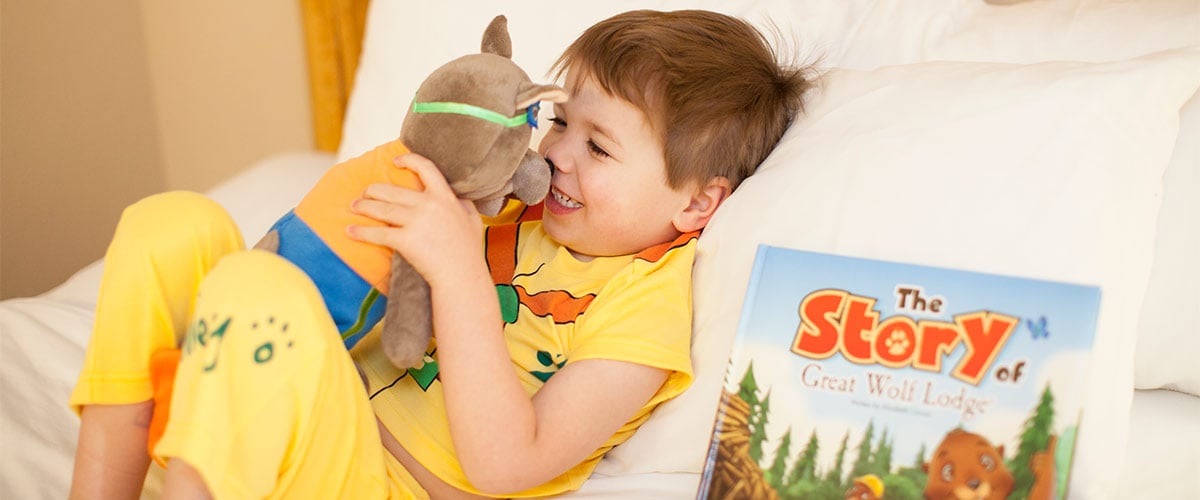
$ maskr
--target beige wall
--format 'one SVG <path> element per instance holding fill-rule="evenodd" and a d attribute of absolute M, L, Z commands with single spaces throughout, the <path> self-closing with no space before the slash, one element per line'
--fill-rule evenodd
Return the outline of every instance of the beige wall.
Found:
<path fill-rule="evenodd" d="M 269 154 L 313 147 L 299 5 L 296 0 L 111 0 L 100 2 L 57 0 L 0 0 L 0 298 L 38 294 L 57 284 L 83 265 L 102 256 L 122 207 L 147 194 L 172 189 L 204 190 Z"/>

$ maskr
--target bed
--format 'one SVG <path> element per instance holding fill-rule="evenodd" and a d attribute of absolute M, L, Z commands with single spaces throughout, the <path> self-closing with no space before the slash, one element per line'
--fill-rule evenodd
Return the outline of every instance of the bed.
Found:
<path fill-rule="evenodd" d="M 1200 311 L 1200 4 L 1194 0 L 1091 1 L 871 0 L 648 1 L 616 0 L 563 7 L 561 1 L 489 2 L 475 0 L 436 2 L 303 1 L 319 147 L 312 151 L 283 152 L 248 168 L 207 193 L 229 210 L 250 240 L 291 207 L 327 167 L 396 136 L 405 106 L 421 77 L 442 62 L 477 49 L 478 33 L 494 14 L 507 14 L 517 62 L 540 80 L 559 51 L 586 26 L 613 13 L 636 8 L 703 8 L 727 12 L 769 29 L 787 58 L 817 63 L 822 79 L 777 149 L 727 203 L 701 238 L 695 272 L 694 387 L 666 405 L 628 442 L 613 450 L 574 498 L 694 498 L 754 249 L 757 243 L 1098 285 L 1103 296 L 1087 390 L 1069 499 L 1195 498 L 1200 490 L 1200 346 L 1193 319 Z M 86 347 L 103 261 L 96 261 L 44 295 L 0 301 L 0 496 L 7 498 L 66 498 L 79 420 L 65 407 Z M 152 470 L 143 497 L 156 498 L 162 471 Z"/>

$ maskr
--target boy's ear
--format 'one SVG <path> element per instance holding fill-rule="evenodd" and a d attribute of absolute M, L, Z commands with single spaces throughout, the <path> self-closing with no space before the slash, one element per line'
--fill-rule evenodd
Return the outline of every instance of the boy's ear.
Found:
<path fill-rule="evenodd" d="M 673 218 L 672 222 L 676 230 L 682 233 L 697 231 L 705 227 L 715 212 L 717 208 L 732 192 L 732 184 L 726 177 L 716 176 L 709 179 L 697 192 L 693 194 L 687 206 Z"/>

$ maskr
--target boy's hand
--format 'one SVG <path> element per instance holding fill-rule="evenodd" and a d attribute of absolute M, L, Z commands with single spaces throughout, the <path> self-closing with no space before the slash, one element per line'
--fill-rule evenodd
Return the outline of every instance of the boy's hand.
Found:
<path fill-rule="evenodd" d="M 414 172 L 425 187 L 423 192 L 387 184 L 371 184 L 351 206 L 351 211 L 382 222 L 385 226 L 349 226 L 346 233 L 353 239 L 389 247 L 402 254 L 429 283 L 453 283 L 459 273 L 475 267 L 467 263 L 483 262 L 481 247 L 482 221 L 472 202 L 458 199 L 440 171 L 429 159 L 414 153 L 397 157 L 394 161 L 398 168 L 408 168 Z"/>

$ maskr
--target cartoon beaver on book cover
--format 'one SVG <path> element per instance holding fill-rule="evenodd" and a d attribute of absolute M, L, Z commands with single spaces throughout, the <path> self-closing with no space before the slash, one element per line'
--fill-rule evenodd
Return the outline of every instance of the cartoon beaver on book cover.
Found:
<path fill-rule="evenodd" d="M 924 467 L 928 479 L 924 493 L 926 500 L 1005 500 L 1013 490 L 1014 478 L 1003 462 L 1003 446 L 994 446 L 986 439 L 980 435 L 957 428 L 948 432 Z"/>

